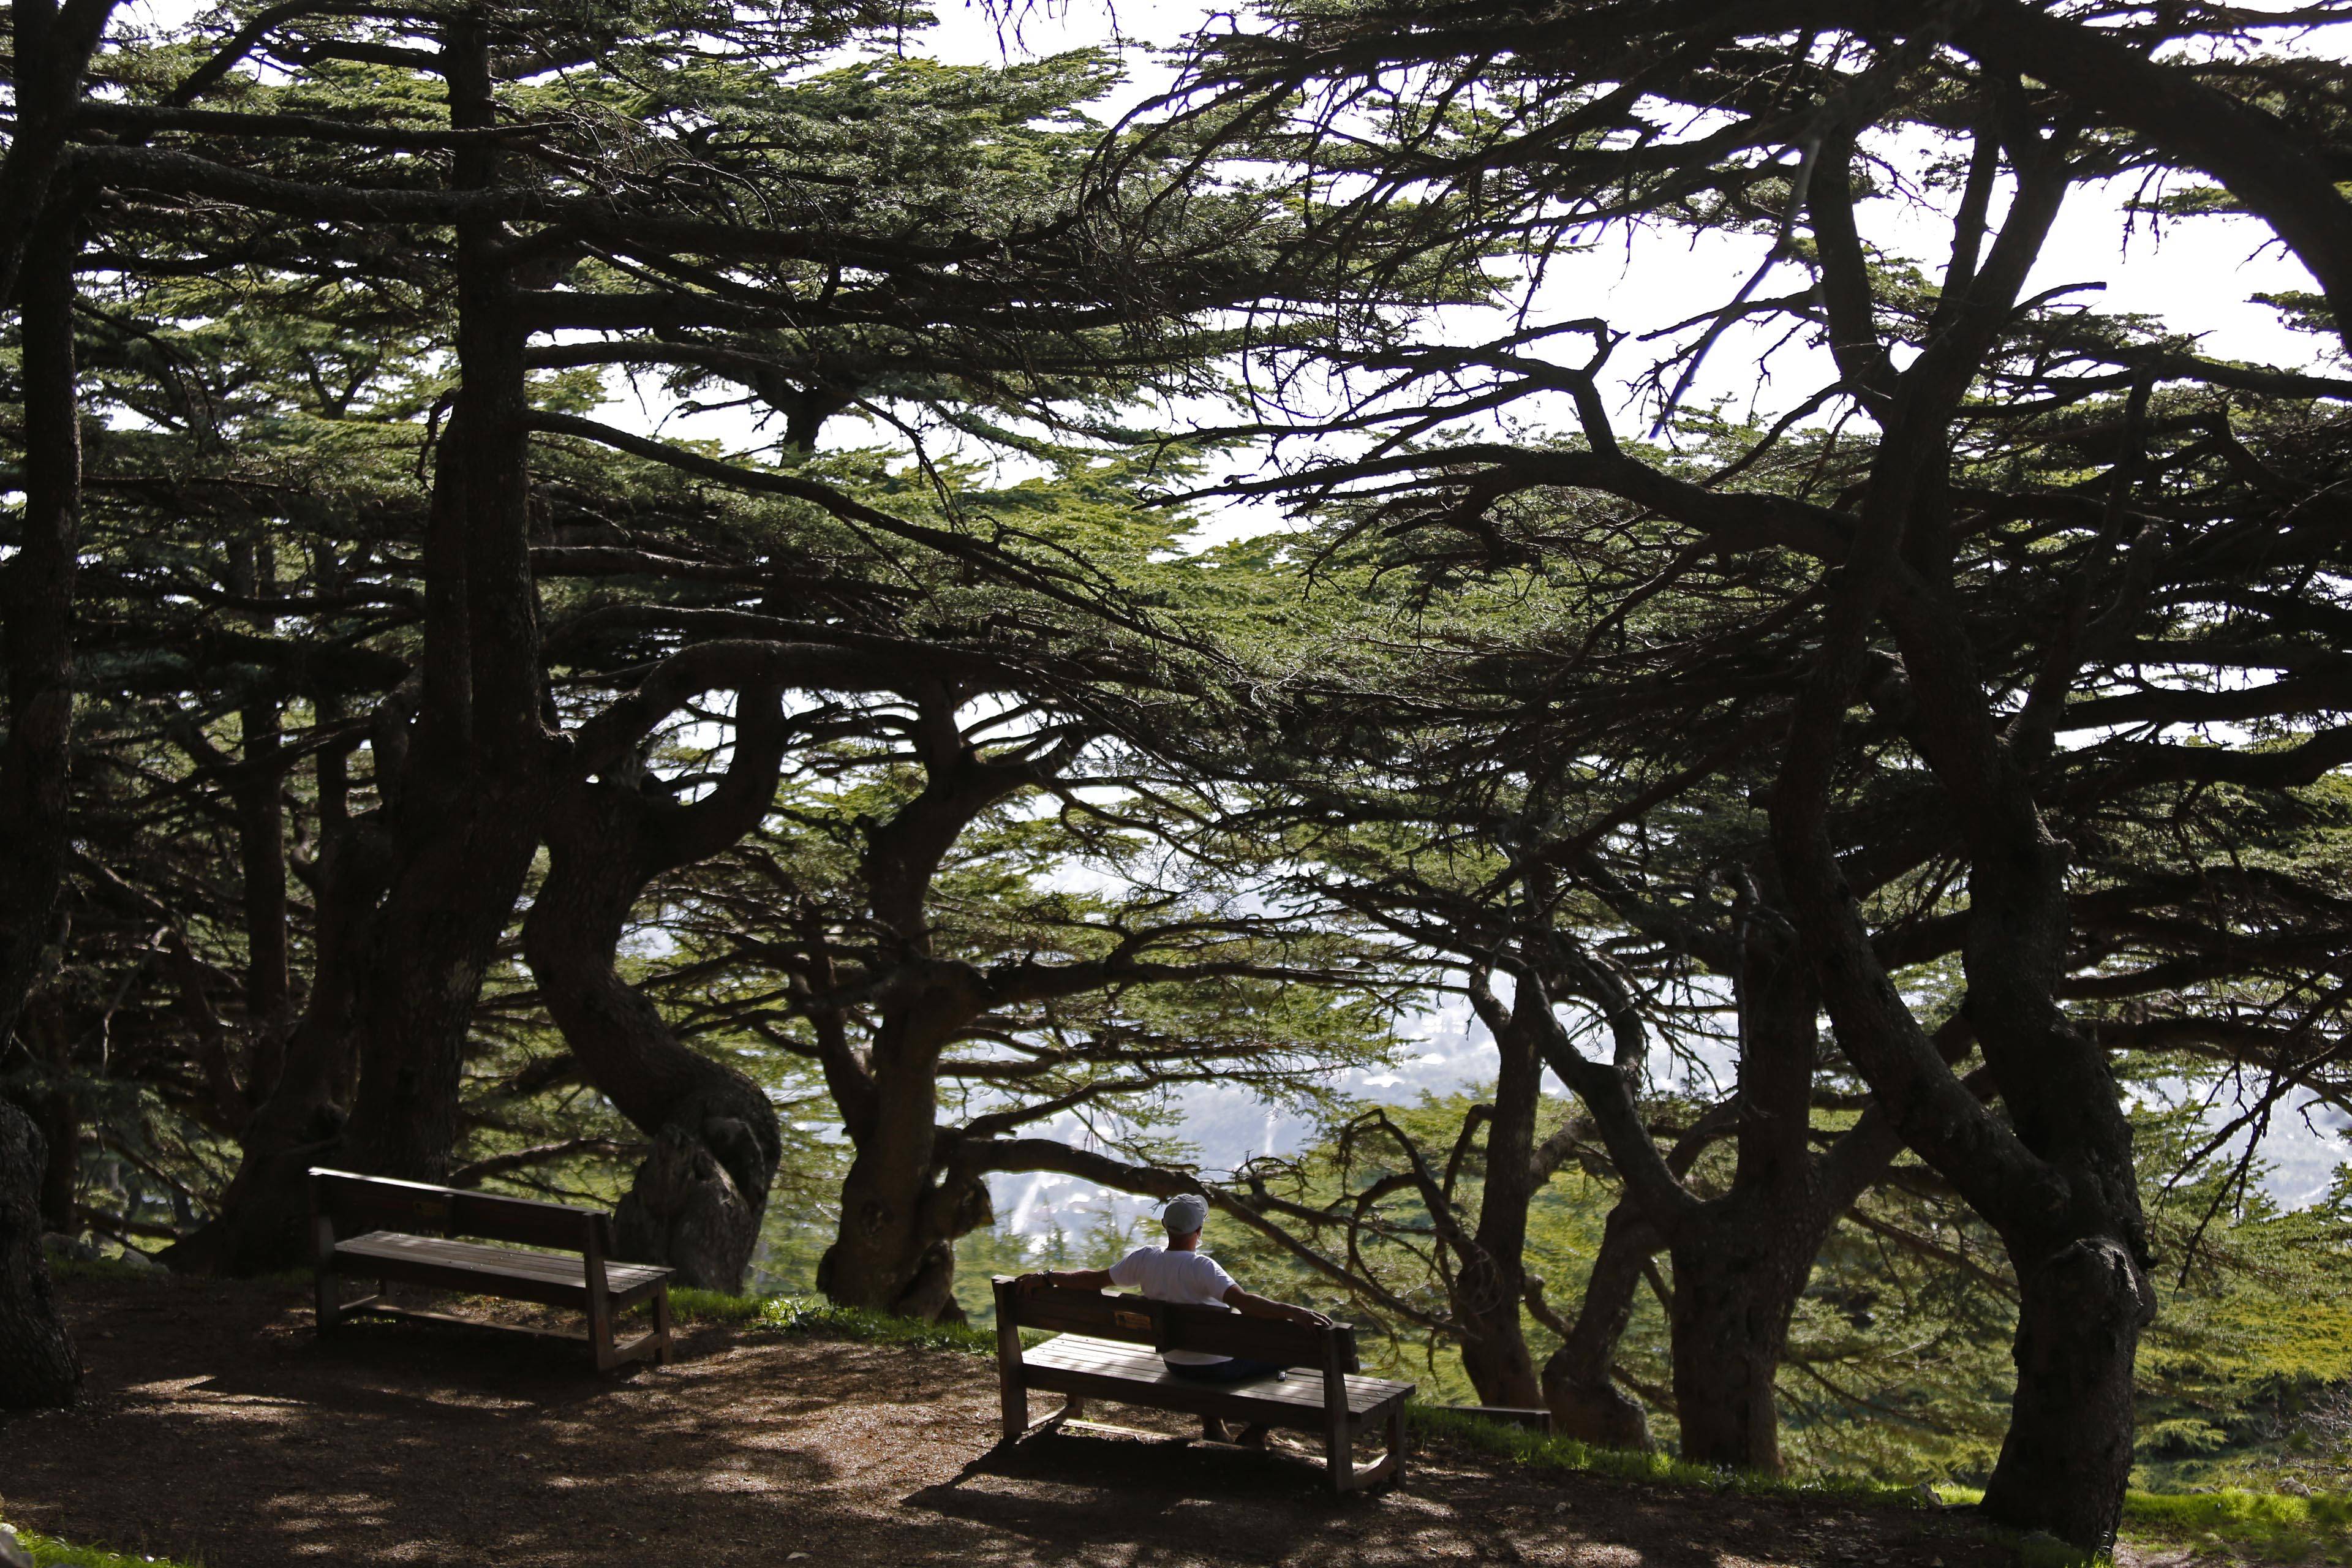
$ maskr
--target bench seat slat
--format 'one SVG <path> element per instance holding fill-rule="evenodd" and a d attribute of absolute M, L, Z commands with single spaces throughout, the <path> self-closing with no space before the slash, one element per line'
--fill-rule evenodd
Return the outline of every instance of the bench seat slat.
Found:
<path fill-rule="evenodd" d="M 403 1277 L 415 1283 L 444 1285 L 462 1290 L 478 1285 L 487 1294 L 513 1295 L 551 1305 L 585 1306 L 588 1298 L 584 1260 L 578 1256 L 525 1253 L 505 1247 L 380 1230 L 335 1243 L 336 1261 L 356 1275 L 380 1270 L 385 1278 Z M 643 1299 L 667 1279 L 672 1270 L 657 1266 L 609 1262 L 604 1265 L 608 1291 L 616 1309 Z"/>
<path fill-rule="evenodd" d="M 1158 1352 L 1148 1347 L 1073 1334 L 1061 1334 L 1024 1352 L 1022 1360 L 1028 1374 L 1065 1373 L 1108 1379 L 1150 1390 L 1154 1399 L 1165 1393 L 1193 1394 L 1267 1407 L 1283 1415 L 1320 1417 L 1324 1410 L 1324 1379 L 1319 1369 L 1302 1367 L 1285 1379 L 1269 1378 L 1236 1384 L 1213 1384 L 1188 1381 L 1171 1372 Z M 1345 1378 L 1350 1416 L 1360 1418 L 1413 1391 L 1415 1384 L 1351 1373 Z"/>

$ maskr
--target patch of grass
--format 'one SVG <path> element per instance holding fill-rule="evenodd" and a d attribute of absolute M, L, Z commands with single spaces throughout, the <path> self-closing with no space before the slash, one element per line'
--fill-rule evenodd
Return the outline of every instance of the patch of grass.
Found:
<path fill-rule="evenodd" d="M 713 1322 L 807 1335 L 992 1356 L 997 1349 L 994 1331 L 963 1325 L 923 1322 L 862 1309 L 841 1307 L 815 1299 L 787 1297 L 744 1297 L 680 1286 L 671 1290 L 672 1311 L 680 1321 Z"/>
<path fill-rule="evenodd" d="M 37 1568 L 197 1568 L 194 1565 L 157 1557 L 127 1555 L 75 1544 L 24 1531 L 17 1538 L 30 1552 Z"/>
<path fill-rule="evenodd" d="M 159 1267 L 142 1266 L 117 1258 L 81 1259 L 53 1252 L 47 1255 L 47 1261 L 52 1279 L 60 1281 L 92 1281 L 112 1284 L 159 1284 L 167 1282 L 174 1277 L 169 1271 Z"/>
<path fill-rule="evenodd" d="M 2126 1535 L 2160 1541 L 2213 1543 L 2243 1548 L 2283 1562 L 2317 1553 L 2332 1563 L 2352 1558 L 2352 1495 L 2322 1493 L 2307 1497 L 2227 1489 L 2208 1493 L 2179 1494 L 2127 1493 L 2124 1512 Z"/>
<path fill-rule="evenodd" d="M 2292 1561 L 2312 1558 L 2333 1563 L 2352 1563 L 2352 1494 L 2325 1493 L 2306 1497 L 2234 1489 L 2197 1493 L 2156 1493 L 2132 1489 L 2126 1493 L 2121 1534 L 2126 1540 L 2154 1543 L 2184 1543 L 2258 1555 L 2262 1560 Z M 1947 1485 L 1937 1489 L 1946 1502 L 1972 1505 L 1982 1500 L 1981 1489 Z"/>
<path fill-rule="evenodd" d="M 1483 1453 L 1524 1464 L 1628 1480 L 1703 1488 L 1743 1495 L 1796 1497 L 1922 1506 L 1926 1500 L 1917 1490 L 1887 1483 L 1844 1479 L 1797 1480 L 1758 1472 L 1680 1460 L 1662 1454 L 1603 1447 L 1454 1410 L 1408 1405 L 1407 1420 L 1417 1430 L 1463 1444 Z"/>

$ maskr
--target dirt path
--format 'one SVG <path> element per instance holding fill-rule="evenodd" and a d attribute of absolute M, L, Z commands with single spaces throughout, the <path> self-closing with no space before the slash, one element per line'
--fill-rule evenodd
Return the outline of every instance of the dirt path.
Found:
<path fill-rule="evenodd" d="M 1306 1461 L 1166 1439 L 1046 1436 L 995 1456 L 992 1368 L 971 1356 L 705 1330 L 693 1332 L 678 1366 L 597 1378 L 566 1347 L 461 1330 L 364 1323 L 329 1347 L 316 1342 L 299 1297 L 283 1289 L 162 1279 L 152 1284 L 76 1282 L 65 1288 L 90 1373 L 89 1399 L 76 1412 L 0 1418 L 0 1508 L 13 1522 L 87 1543 L 226 1568 L 308 1563 L 705 1568 L 755 1564 L 1100 1564 L 1105 1568 L 1514 1562 L 1610 1568 L 1801 1564 L 1836 1568 L 1979 1568 L 2006 1560 L 1952 1519 L 1895 1510 L 1845 1511 L 1496 1468 L 1455 1452 L 1419 1453 L 1405 1488 L 1385 1496 L 1329 1500 Z"/>

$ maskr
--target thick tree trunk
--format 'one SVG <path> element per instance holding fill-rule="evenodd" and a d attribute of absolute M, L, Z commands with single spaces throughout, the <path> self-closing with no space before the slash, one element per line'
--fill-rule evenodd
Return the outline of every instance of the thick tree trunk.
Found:
<path fill-rule="evenodd" d="M 856 1154 L 844 1182 L 839 1230 L 819 1266 L 817 1286 L 834 1301 L 927 1321 L 961 1316 L 952 1297 L 954 1240 L 990 1221 L 992 1212 L 985 1184 L 950 1173 L 937 1121 L 937 1064 L 948 1021 L 965 1022 L 981 1009 L 961 985 L 930 986 L 900 1015 L 885 1016 L 873 1053 L 872 1088 L 864 1114 L 851 1128 Z"/>
<path fill-rule="evenodd" d="M 11 9 L 16 114 L 5 155 L 0 157 L 0 305 L 22 298 L 29 320 L 31 293 L 19 269 L 34 266 L 29 255 L 45 217 L 89 65 L 115 0 L 14 0 Z"/>
<path fill-rule="evenodd" d="M 0 1410 L 68 1406 L 77 1398 L 83 1371 L 58 1308 L 42 1247 L 43 1223 L 34 1195 L 44 1157 L 43 1140 L 29 1120 L 7 1102 L 0 1100 Z"/>
<path fill-rule="evenodd" d="M 439 451 L 425 554 L 429 599 L 419 679 L 380 707 L 374 743 L 375 782 L 383 805 L 370 824 L 352 823 L 354 854 L 341 892 L 321 897 L 320 969 L 276 1090 L 248 1127 L 243 1161 L 215 1223 L 168 1255 L 174 1267 L 253 1272 L 300 1259 L 305 1166 L 327 1160 L 374 1173 L 430 1181 L 446 1174 L 457 1139 L 463 1061 L 478 994 L 535 853 L 552 758 L 542 720 L 543 680 L 528 548 L 525 333 L 513 305 L 510 265 L 497 220 L 474 214 L 457 223 L 458 393 Z M 487 38 L 478 26 L 453 21 L 443 57 L 454 128 L 482 129 L 495 122 Z M 495 183 L 497 151 L 484 142 L 455 153 L 453 184 L 469 190 Z M 327 973 L 331 947 L 352 954 L 347 972 Z M 326 932 L 331 901 L 339 941 Z"/>
<path fill-rule="evenodd" d="M 0 647 L 5 647 L 8 730 L 0 755 L 0 1043 L 8 1040 L 54 937 L 55 910 L 68 849 L 68 755 L 73 703 L 72 598 L 81 485 L 81 445 L 73 328 L 75 219 L 68 214 L 52 214 L 33 235 L 23 268 L 21 327 L 25 447 L 24 500 L 14 557 L 0 566 Z"/>
<path fill-rule="evenodd" d="M 1749 888 L 1742 894 L 1740 961 L 1735 989 L 1739 1009 L 1740 1057 L 1736 1171 L 1729 1192 L 1675 1224 L 1667 1235 L 1673 1261 L 1672 1353 L 1683 1458 L 1769 1473 L 1780 1472 L 1776 1380 L 1792 1313 L 1832 1223 L 1855 1194 L 1828 1194 L 1808 1138 L 1817 1054 L 1817 991 L 1772 910 Z"/>
<path fill-rule="evenodd" d="M 544 1001 L 589 1079 L 654 1142 L 615 1217 L 620 1257 L 672 1266 L 684 1284 L 738 1291 L 756 1247 L 766 1199 L 782 1153 L 781 1124 L 766 1094 L 746 1076 L 679 1043 L 652 1003 L 618 975 L 614 961 L 630 910 L 648 882 L 666 868 L 714 852 L 757 824 L 772 795 L 782 735 L 772 691 L 742 698 L 743 711 L 765 716 L 739 728 L 738 757 L 726 784 L 708 801 L 682 809 L 610 779 L 569 789 L 548 816 L 550 871 L 524 924 L 524 948 Z"/>
<path fill-rule="evenodd" d="M 938 1125 L 939 1064 L 943 1048 L 990 1005 L 975 970 L 932 955 L 927 901 L 932 880 L 958 837 L 982 811 L 1036 780 L 1030 767 L 988 765 L 965 744 L 956 721 L 955 695 L 939 685 L 919 698 L 917 736 L 928 773 L 924 792 L 871 834 L 860 868 L 874 921 L 882 932 L 877 967 L 889 978 L 876 988 L 881 1005 L 869 1058 L 857 1060 L 837 1026 L 818 1029 L 827 1075 L 856 1153 L 844 1183 L 837 1236 L 819 1264 L 817 1285 L 834 1301 L 926 1320 L 961 1318 L 952 1294 L 954 1239 L 991 1222 L 991 1205 L 984 1180 L 954 1165 L 952 1142 Z"/>
<path fill-rule="evenodd" d="M 44 1226 L 66 1236 L 78 1234 L 83 1226 L 78 1205 L 79 1185 L 82 1118 L 79 1098 L 68 1089 L 59 1088 L 41 1094 L 35 1121 L 41 1136 L 44 1153 L 39 1171 L 37 1202 Z"/>
<path fill-rule="evenodd" d="M 343 1159 L 367 1173 L 436 1182 L 446 1173 L 457 1141 L 464 1056 L 480 986 L 515 905 L 537 845 L 542 795 L 527 784 L 489 780 L 467 805 L 450 805 L 441 830 L 411 844 L 376 919 L 374 954 L 359 991 L 355 1016 L 360 1076 L 342 1135 Z"/>
<path fill-rule="evenodd" d="M 1673 1248 L 1672 1353 L 1682 1458 L 1698 1462 L 1773 1473 L 1780 1472 L 1776 1380 L 1795 1305 L 1807 1281 L 1826 1230 L 1803 1213 L 1773 1213 L 1743 1207 L 1738 1211 L 1713 1210 L 1703 1222 L 1686 1226 Z"/>
<path fill-rule="evenodd" d="M 2015 1243 L 2010 1248 L 2021 1285 L 2020 1322 L 2012 1351 L 2018 1376 L 2010 1426 L 1982 1507 L 1990 1517 L 2048 1530 L 2074 1543 L 2113 1542 L 2133 1461 L 2135 1356 L 2141 1329 L 2154 1313 L 2153 1293 L 2130 1246 L 2118 1237 L 2085 1237 L 2035 1257 Z"/>
<path fill-rule="evenodd" d="M 1525 1334 L 1521 1309 L 1526 1291 L 1525 1245 L 1528 1208 L 1534 1194 L 1535 1127 L 1541 1098 L 1542 1058 L 1535 1028 L 1515 1010 L 1507 1025 L 1496 1032 L 1498 1071 L 1492 1120 L 1487 1131 L 1484 1183 L 1475 1242 L 1454 1281 L 1453 1310 L 1463 1332 L 1461 1349 L 1465 1368 L 1483 1403 L 1499 1405 L 1538 1408 L 1545 1399 Z"/>
<path fill-rule="evenodd" d="M 257 692 L 239 707 L 243 775 L 235 791 L 247 946 L 245 1011 L 249 1041 L 244 1092 L 247 1105 L 256 1107 L 270 1095 L 283 1068 L 290 996 L 283 780 L 278 759 L 281 748 L 280 713 L 276 698 Z M 275 594 L 276 583 L 260 543 L 248 538 L 231 544 L 229 581 L 235 591 L 251 597 Z M 257 630 L 266 634 L 276 628 L 273 616 L 257 616 Z"/>
<path fill-rule="evenodd" d="M 1649 1452 L 1655 1447 L 1642 1405 L 1620 1389 L 1612 1374 L 1617 1347 L 1629 1323 L 1647 1258 L 1660 1247 L 1656 1234 L 1628 1202 L 1621 1201 L 1610 1213 L 1576 1320 L 1559 1348 L 1548 1359 L 1542 1372 L 1543 1402 L 1552 1412 L 1559 1433 L 1594 1445 Z"/>
<path fill-rule="evenodd" d="M 953 1297 L 955 1240 L 992 1222 L 992 1205 L 983 1179 L 919 1171 L 911 1182 L 885 1160 L 860 1151 L 843 1184 L 843 1219 L 835 1239 L 820 1261 L 817 1286 L 831 1300 L 922 1321 L 962 1321 L 964 1314 Z"/>
<path fill-rule="evenodd" d="M 2000 237 L 1931 348 L 1904 372 L 1860 511 L 1853 550 L 1832 584 L 1816 668 L 1800 695 L 1770 801 L 1773 841 L 1792 910 L 1843 1045 L 1908 1142 L 2001 1232 L 2033 1305 L 2021 1315 L 2015 1440 L 2006 1444 L 1987 1493 L 1987 1513 L 2012 1528 L 2053 1530 L 2086 1551 L 2108 1548 L 2120 1509 L 2131 1440 L 2130 1362 L 2151 1303 L 2128 1123 L 2097 1043 L 2072 1026 L 2056 1001 L 2068 954 L 2065 846 L 2043 819 L 2029 769 L 2035 739 L 1993 708 L 1963 614 L 1948 591 L 1950 425 L 2058 210 L 2071 171 L 2055 157 L 2024 162 Z M 1967 844 L 1969 910 L 1963 954 L 1970 1018 L 2010 1116 L 1997 1123 L 1949 1068 L 1882 963 L 1840 863 L 1829 820 L 1844 721 L 1881 617 L 1895 632 L 1916 710 L 1908 733 L 1940 784 Z M 1924 590 L 1889 592 L 1898 568 L 1919 574 Z M 1843 189 L 1841 180 L 1815 180 L 1815 198 Z M 2051 665 L 2040 679 L 2048 688 L 2071 673 Z"/>
<path fill-rule="evenodd" d="M 497 219 L 474 214 L 457 222 L 459 388 L 440 462 L 458 465 L 463 538 L 450 540 L 439 493 L 428 552 L 446 583 L 451 545 L 462 546 L 465 691 L 433 693 L 420 715 L 414 766 L 387 806 L 398 853 L 381 918 L 379 951 L 361 993 L 359 1081 L 343 1139 L 351 1163 L 372 1173 L 433 1181 L 446 1173 L 457 1139 L 463 1061 L 478 993 L 529 870 L 551 784 L 536 602 L 529 559 L 526 331 L 515 304 L 511 258 Z M 496 122 L 487 34 L 476 24 L 453 21 L 442 57 L 455 130 L 487 130 Z M 459 189 L 488 188 L 499 178 L 496 145 L 483 140 L 454 154 L 453 183 Z M 449 652 L 447 637 L 425 651 L 428 677 Z"/>

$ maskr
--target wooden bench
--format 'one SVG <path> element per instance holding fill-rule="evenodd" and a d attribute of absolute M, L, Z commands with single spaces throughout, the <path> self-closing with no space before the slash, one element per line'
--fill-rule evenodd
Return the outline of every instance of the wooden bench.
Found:
<path fill-rule="evenodd" d="M 394 1307 L 382 1300 L 385 1284 L 398 1282 L 582 1310 L 588 1319 L 587 1333 L 505 1326 L 510 1331 L 582 1341 L 590 1346 L 599 1371 L 649 1355 L 664 1365 L 671 1361 L 672 1330 L 666 1267 L 607 1261 L 613 1245 L 610 1216 L 604 1212 L 312 1167 L 310 1173 L 318 1332 L 331 1335 L 343 1317 L 356 1314 L 483 1325 L 450 1315 Z M 653 1303 L 653 1330 L 626 1344 L 615 1344 L 615 1315 L 648 1300 Z M 378 1293 L 350 1302 L 341 1300 L 340 1277 L 344 1272 L 378 1280 Z M 564 1252 L 532 1251 L 452 1238 L 475 1237 Z"/>
<path fill-rule="evenodd" d="M 1347 1325 L 1321 1328 L 1241 1315 L 1216 1308 L 1155 1302 L 1139 1297 L 1048 1286 L 1024 1294 L 1011 1278 L 998 1276 L 994 1283 L 1003 1443 L 1014 1443 L 1029 1432 L 1028 1396 L 1032 1391 L 1064 1394 L 1071 1402 L 1038 1426 L 1055 1426 L 1087 1398 L 1322 1434 L 1331 1489 L 1340 1493 L 1402 1479 L 1405 1449 L 1403 1410 L 1415 1384 L 1360 1375 L 1353 1330 Z M 1252 1359 L 1299 1369 L 1289 1376 L 1223 1385 L 1182 1380 L 1169 1371 L 1160 1353 L 1169 1349 Z M 1355 1468 L 1352 1447 L 1361 1433 L 1385 1426 L 1386 1453 L 1361 1472 Z M 1019 1332 L 1024 1327 L 1055 1331 L 1056 1336 L 1024 1352 Z"/>

